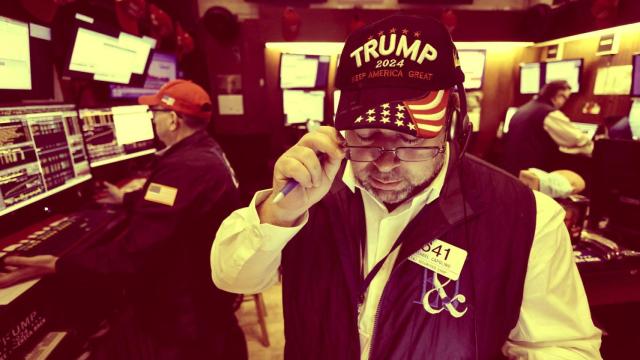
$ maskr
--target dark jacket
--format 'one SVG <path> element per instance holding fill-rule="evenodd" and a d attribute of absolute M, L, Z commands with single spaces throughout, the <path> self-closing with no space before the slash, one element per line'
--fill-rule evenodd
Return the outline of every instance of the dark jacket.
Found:
<path fill-rule="evenodd" d="M 503 168 L 512 174 L 518 176 L 520 170 L 527 169 L 533 167 L 548 171 L 553 171 L 553 160 L 559 153 L 558 145 L 553 140 L 544 128 L 544 120 L 549 113 L 556 110 L 550 103 L 534 99 L 519 108 L 512 118 L 509 125 L 509 130 L 505 137 L 505 142 L 503 164 Z"/>
<path fill-rule="evenodd" d="M 450 166 L 444 187 L 439 198 L 431 204 L 426 205 L 401 233 L 402 246 L 378 307 L 371 343 L 371 359 L 495 359 L 501 357 L 501 347 L 518 320 L 528 259 L 535 229 L 536 206 L 532 192 L 509 175 L 467 154 L 459 165 Z M 282 262 L 283 278 L 283 296 L 286 342 L 285 357 L 289 359 L 360 359 L 357 309 L 362 277 L 360 273 L 361 257 L 361 244 L 365 241 L 366 229 L 362 199 L 359 192 L 353 193 L 340 181 L 336 181 L 329 194 L 310 210 L 309 221 L 284 249 Z M 464 295 L 466 301 L 453 304 L 466 314 L 456 319 L 445 310 L 433 316 L 426 311 L 422 303 L 425 294 L 435 308 L 443 307 L 443 302 L 433 290 L 433 273 L 406 258 L 436 238 L 467 250 L 469 254 L 458 281 L 451 281 L 444 287 L 450 301 L 457 295 Z M 442 284 L 449 279 L 440 277 Z"/>
<path fill-rule="evenodd" d="M 143 188 L 125 197 L 125 205 L 130 211 L 130 224 L 125 236 L 78 254 L 72 254 L 59 260 L 57 270 L 62 273 L 93 273 L 97 275 L 118 276 L 127 281 L 137 320 L 141 328 L 152 340 L 166 347 L 173 347 L 177 358 L 191 358 L 186 351 L 203 356 L 223 355 L 224 346 L 234 343 L 224 337 L 231 333 L 242 336 L 231 307 L 235 296 L 217 289 L 210 278 L 209 255 L 212 241 L 222 220 L 237 208 L 238 193 L 216 141 L 201 130 L 177 143 L 160 156 Z M 177 189 L 173 206 L 146 199 L 158 199 L 148 195 L 155 191 L 164 200 L 171 200 L 171 189 Z"/>

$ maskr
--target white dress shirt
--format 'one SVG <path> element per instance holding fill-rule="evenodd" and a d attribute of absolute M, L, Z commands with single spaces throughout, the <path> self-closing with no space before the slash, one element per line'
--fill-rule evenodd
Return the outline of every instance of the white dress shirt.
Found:
<path fill-rule="evenodd" d="M 565 212 L 555 201 L 543 194 L 534 191 L 537 208 L 536 228 L 525 280 L 523 300 L 519 319 L 503 348 L 503 353 L 513 359 L 601 359 L 599 352 L 601 333 L 592 323 L 585 292 L 574 261 L 568 234 L 563 221 Z M 261 223 L 255 207 L 268 197 L 270 189 L 256 193 L 249 207 L 235 211 L 223 222 L 216 235 L 211 254 L 212 277 L 216 285 L 223 290 L 238 293 L 257 293 L 265 290 L 277 281 L 282 249 L 307 222 L 308 212 L 296 226 L 287 228 Z M 354 192 L 356 187 L 361 188 L 366 219 L 367 241 L 364 262 L 365 271 L 369 272 L 376 263 L 386 255 L 404 228 L 425 205 L 437 199 L 440 193 L 448 165 L 446 161 L 442 170 L 429 187 L 391 212 L 370 194 L 358 185 L 348 162 L 342 180 Z M 368 359 L 370 342 L 375 315 L 382 292 L 387 281 L 398 253 L 397 248 L 389 257 L 376 275 L 368 288 L 358 321 L 362 359 Z"/>
<path fill-rule="evenodd" d="M 593 141 L 584 133 L 573 125 L 568 117 L 558 109 L 549 113 L 545 118 L 543 123 L 543 127 L 553 140 L 559 147 L 561 151 L 570 154 L 581 154 L 591 156 L 594 146 Z"/>

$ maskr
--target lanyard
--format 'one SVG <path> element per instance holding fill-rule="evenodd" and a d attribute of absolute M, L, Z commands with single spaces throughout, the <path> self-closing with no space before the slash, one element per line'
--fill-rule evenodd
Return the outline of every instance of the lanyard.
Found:
<path fill-rule="evenodd" d="M 389 252 L 379 261 L 375 265 L 370 272 L 366 276 L 361 284 L 359 295 L 359 304 L 364 304 L 364 295 L 366 292 L 373 279 L 377 274 L 380 270 L 389 256 L 403 243 L 404 239 L 402 233 L 395 242 Z M 361 273 L 364 274 L 364 262 L 365 246 L 366 238 L 363 243 L 361 240 Z"/>

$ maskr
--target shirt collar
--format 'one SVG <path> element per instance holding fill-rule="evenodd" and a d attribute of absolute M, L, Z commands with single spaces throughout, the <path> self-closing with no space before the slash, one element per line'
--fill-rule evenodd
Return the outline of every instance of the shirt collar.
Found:
<path fill-rule="evenodd" d="M 411 207 L 425 203 L 430 203 L 438 198 L 443 187 L 449 163 L 449 148 L 448 144 L 445 144 L 445 149 L 444 162 L 440 171 L 429 186 L 428 186 L 422 191 L 411 198 Z M 351 161 L 348 160 L 343 173 L 342 180 L 347 187 L 354 193 L 356 188 L 357 188 L 364 192 L 368 193 L 370 197 L 375 198 L 357 182 L 351 166 Z M 409 200 L 408 198 L 405 202 Z"/>

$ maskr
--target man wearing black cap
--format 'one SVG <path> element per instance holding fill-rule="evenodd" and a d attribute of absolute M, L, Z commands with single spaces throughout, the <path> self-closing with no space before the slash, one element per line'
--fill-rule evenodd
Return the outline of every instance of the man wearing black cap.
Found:
<path fill-rule="evenodd" d="M 599 359 L 600 332 L 592 324 L 585 293 L 572 257 L 572 251 L 560 206 L 544 195 L 535 193 L 501 171 L 464 152 L 469 129 L 465 120 L 464 77 L 458 65 L 457 52 L 444 26 L 432 20 L 408 16 L 391 16 L 361 29 L 347 38 L 335 80 L 342 92 L 335 127 L 324 127 L 306 135 L 276 161 L 272 190 L 258 191 L 249 207 L 234 212 L 221 226 L 212 249 L 213 281 L 224 290 L 242 293 L 260 292 L 276 282 L 281 269 L 286 342 L 285 355 L 288 359 L 470 359 L 523 358 Z M 291 190 L 292 178 L 300 184 Z"/>
<path fill-rule="evenodd" d="M 233 307 L 234 295 L 219 290 L 211 283 L 208 256 L 212 239 L 221 221 L 237 207 L 238 194 L 231 170 L 218 145 L 205 131 L 211 116 L 211 102 L 207 93 L 199 86 L 189 81 L 175 80 L 166 84 L 153 96 L 141 97 L 139 102 L 151 106 L 156 134 L 167 147 L 159 157 L 148 179 L 140 191 L 124 194 L 110 184 L 101 202 L 122 203 L 130 214 L 130 224 L 125 236 L 79 253 L 72 253 L 59 259 L 50 255 L 6 258 L 5 263 L 18 269 L 0 277 L 0 286 L 4 287 L 17 282 L 55 272 L 63 274 L 84 274 L 117 276 L 128 283 L 135 316 L 125 334 L 119 336 L 105 357 L 115 359 L 247 359 L 245 338 L 235 319 Z"/>

